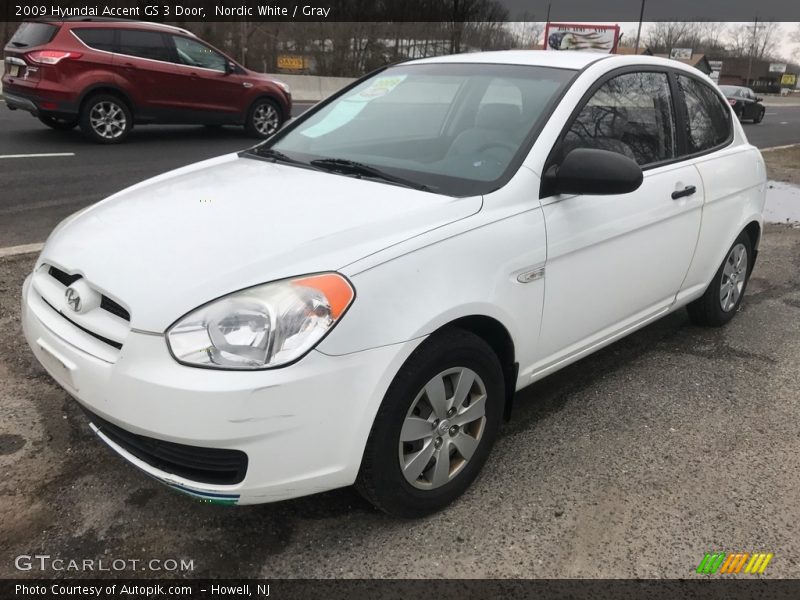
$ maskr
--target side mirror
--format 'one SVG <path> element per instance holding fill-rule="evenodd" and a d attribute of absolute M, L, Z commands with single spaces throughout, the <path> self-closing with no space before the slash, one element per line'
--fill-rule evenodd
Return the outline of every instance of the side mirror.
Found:
<path fill-rule="evenodd" d="M 577 148 L 570 151 L 559 165 L 554 165 L 548 168 L 544 176 L 544 188 L 547 194 L 584 194 L 601 195 L 622 194 L 632 192 L 639 188 L 643 180 L 642 170 L 635 161 L 621 154 L 601 149 Z"/>
<path fill-rule="evenodd" d="M 238 70 L 237 66 L 234 62 L 230 61 L 226 61 L 226 74 L 232 74 L 237 72 Z"/>
<path fill-rule="evenodd" d="M 760 97 L 756 96 L 755 99 L 756 102 L 760 102 L 763 101 L 763 97 Z"/>

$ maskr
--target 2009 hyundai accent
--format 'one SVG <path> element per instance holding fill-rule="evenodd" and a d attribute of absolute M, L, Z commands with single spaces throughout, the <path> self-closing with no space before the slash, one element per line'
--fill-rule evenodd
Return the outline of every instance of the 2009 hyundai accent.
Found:
<path fill-rule="evenodd" d="M 84 406 L 94 431 L 122 457 L 173 488 L 211 502 L 247 504 L 275 501 L 353 484 L 375 505 L 392 514 L 415 517 L 442 508 L 467 489 L 484 464 L 515 391 L 685 305 L 694 322 L 719 327 L 735 316 L 759 247 L 766 189 L 764 164 L 713 82 L 689 66 L 663 59 L 562 52 L 510 51 L 419 60 L 390 67 L 364 78 L 289 124 L 260 146 L 173 171 L 131 187 L 65 220 L 51 235 L 23 289 L 25 335 L 34 353 L 55 380 Z"/>

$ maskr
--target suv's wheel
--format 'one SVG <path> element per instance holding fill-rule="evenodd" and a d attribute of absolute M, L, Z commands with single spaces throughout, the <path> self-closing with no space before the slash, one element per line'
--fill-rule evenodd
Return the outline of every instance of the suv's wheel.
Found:
<path fill-rule="evenodd" d="M 763 107 L 756 115 L 753 121 L 755 124 L 760 123 L 763 119 L 765 114 L 765 110 Z"/>
<path fill-rule="evenodd" d="M 59 118 L 48 115 L 39 115 L 38 118 L 44 125 L 56 130 L 72 130 L 78 123 L 78 118 L 70 119 Z"/>
<path fill-rule="evenodd" d="M 83 133 L 90 139 L 96 142 L 108 144 L 121 142 L 126 138 L 132 127 L 133 123 L 132 115 L 126 104 L 116 96 L 101 94 L 92 97 L 85 101 L 80 116 L 80 126 Z"/>
<path fill-rule="evenodd" d="M 277 104 L 271 100 L 266 98 L 262 98 L 255 101 L 249 111 L 245 123 L 245 131 L 251 136 L 261 138 L 267 138 L 277 131 L 283 122 L 281 111 Z"/>
<path fill-rule="evenodd" d="M 497 433 L 503 412 L 504 386 L 501 366 L 496 355 L 487 343 L 473 333 L 452 328 L 425 341 L 404 364 L 389 387 L 375 420 L 366 447 L 356 487 L 375 506 L 390 514 L 405 517 L 420 517 L 443 508 L 462 494 L 476 477 L 487 458 Z"/>
<path fill-rule="evenodd" d="M 689 304 L 687 308 L 690 318 L 697 325 L 720 326 L 725 324 L 733 318 L 743 298 L 753 262 L 752 242 L 744 230 L 737 238 L 703 296 Z"/>

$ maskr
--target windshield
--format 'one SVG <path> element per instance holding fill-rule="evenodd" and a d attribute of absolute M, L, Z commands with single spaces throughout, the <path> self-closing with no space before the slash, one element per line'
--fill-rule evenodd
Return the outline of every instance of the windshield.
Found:
<path fill-rule="evenodd" d="M 545 120 L 560 92 L 572 78 L 574 71 L 532 66 L 440 63 L 417 65 L 402 65 L 387 69 L 366 80 L 254 150 L 265 154 L 269 153 L 334 172 L 384 180 L 388 183 L 406 184 L 440 194 L 462 196 L 487 193 L 505 183 L 519 165 L 541 121 Z"/>

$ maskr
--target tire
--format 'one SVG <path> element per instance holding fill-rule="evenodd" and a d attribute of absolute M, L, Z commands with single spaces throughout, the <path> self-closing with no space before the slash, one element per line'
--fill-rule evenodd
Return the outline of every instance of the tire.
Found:
<path fill-rule="evenodd" d="M 271 136 L 280 128 L 284 120 L 281 109 L 274 101 L 267 98 L 259 98 L 253 103 L 248 112 L 245 123 L 245 130 L 249 136 L 263 139 Z"/>
<path fill-rule="evenodd" d="M 755 118 L 753 119 L 753 123 L 757 124 L 761 122 L 763 119 L 765 113 L 765 109 L 762 108 L 757 114 Z"/>
<path fill-rule="evenodd" d="M 39 115 L 38 118 L 43 124 L 55 130 L 64 131 L 73 129 L 78 123 L 78 118 L 70 119 L 59 118 L 47 115 Z"/>
<path fill-rule="evenodd" d="M 753 264 L 753 252 L 752 243 L 747 233 L 743 231 L 737 237 L 703 296 L 687 305 L 687 310 L 692 322 L 698 325 L 718 327 L 724 325 L 734 317 L 742 301 Z M 729 284 L 733 276 L 733 285 Z M 744 257 L 740 255 L 744 250 Z"/>
<path fill-rule="evenodd" d="M 84 102 L 80 115 L 80 128 L 84 135 L 89 139 L 97 143 L 108 144 L 120 143 L 127 137 L 133 125 L 133 119 L 132 114 L 126 103 L 116 96 L 107 94 L 100 94 L 91 97 Z"/>
<path fill-rule="evenodd" d="M 401 368 L 388 389 L 370 432 L 356 484 L 357 490 L 377 508 L 391 515 L 406 518 L 422 517 L 442 509 L 460 496 L 478 475 L 490 452 L 501 422 L 504 403 L 504 382 L 500 362 L 491 347 L 478 336 L 460 329 L 450 329 L 435 335 L 422 343 Z M 437 389 L 441 392 L 441 402 L 434 402 Z M 408 441 L 400 442 L 402 432 Z M 425 389 L 433 391 L 430 398 Z M 469 389 L 464 382 L 471 382 Z"/>

